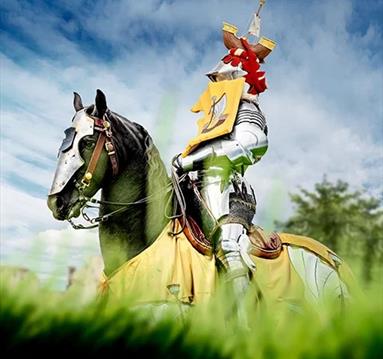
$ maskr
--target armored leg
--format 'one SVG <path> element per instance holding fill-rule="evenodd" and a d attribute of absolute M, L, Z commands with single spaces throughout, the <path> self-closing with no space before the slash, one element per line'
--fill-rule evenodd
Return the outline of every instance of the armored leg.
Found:
<path fill-rule="evenodd" d="M 221 226 L 221 235 L 220 242 L 218 245 L 217 257 L 223 265 L 227 272 L 226 275 L 228 281 L 232 283 L 235 294 L 242 297 L 245 294 L 249 284 L 249 268 L 241 257 L 240 239 L 246 230 L 241 224 L 231 223 L 229 224 L 225 224 Z"/>
<path fill-rule="evenodd" d="M 242 299 L 246 293 L 249 283 L 249 274 L 250 270 L 255 270 L 255 265 L 250 258 L 248 254 L 249 239 L 247 235 L 246 227 L 250 224 L 255 212 L 255 200 L 250 187 L 243 178 L 236 174 L 232 174 L 231 178 L 227 180 L 218 175 L 214 176 L 210 175 L 205 176 L 202 194 L 207 206 L 220 225 L 221 232 L 216 244 L 216 254 L 218 259 L 225 269 L 225 276 L 232 287 L 237 300 L 237 307 L 239 316 L 244 324 L 245 322 L 245 317 Z"/>

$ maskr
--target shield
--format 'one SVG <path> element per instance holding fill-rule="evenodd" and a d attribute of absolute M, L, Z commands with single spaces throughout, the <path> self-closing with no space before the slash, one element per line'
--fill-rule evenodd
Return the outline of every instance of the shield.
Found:
<path fill-rule="evenodd" d="M 185 157 L 193 151 L 202 143 L 232 132 L 239 104 L 243 92 L 243 88 L 245 81 L 244 77 L 239 79 L 214 82 L 209 83 L 207 88 L 201 96 L 198 102 L 193 106 L 192 111 L 197 113 L 202 111 L 204 115 L 198 122 L 198 133 L 196 137 L 190 140 L 181 156 Z"/>

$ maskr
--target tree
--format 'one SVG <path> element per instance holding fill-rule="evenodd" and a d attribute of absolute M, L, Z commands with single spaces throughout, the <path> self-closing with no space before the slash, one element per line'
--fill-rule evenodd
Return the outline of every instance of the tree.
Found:
<path fill-rule="evenodd" d="M 315 190 L 311 192 L 300 188 L 300 192 L 290 195 L 292 201 L 295 206 L 295 213 L 285 222 L 280 222 L 276 225 L 283 231 L 312 237 L 328 246 L 328 247 L 344 256 L 359 256 L 363 261 L 363 272 L 366 280 L 371 280 L 371 269 L 373 261 L 382 259 L 383 249 L 383 213 L 381 201 L 360 191 L 350 191 L 348 183 L 341 181 L 332 184 L 324 177 L 323 181 L 315 185 Z"/>

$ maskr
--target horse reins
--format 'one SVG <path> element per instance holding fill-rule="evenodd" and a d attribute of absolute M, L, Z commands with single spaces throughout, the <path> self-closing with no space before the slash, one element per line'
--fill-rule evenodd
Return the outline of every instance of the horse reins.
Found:
<path fill-rule="evenodd" d="M 95 130 L 100 132 L 98 139 L 90 160 L 86 171 L 81 181 L 82 186 L 83 184 L 84 189 L 89 186 L 91 181 L 99 159 L 103 149 L 105 147 L 111 163 L 113 176 L 116 176 L 118 173 L 118 163 L 114 144 L 113 144 L 111 127 L 110 123 L 107 118 L 106 113 L 101 120 L 99 117 L 94 119 L 94 125 Z"/>

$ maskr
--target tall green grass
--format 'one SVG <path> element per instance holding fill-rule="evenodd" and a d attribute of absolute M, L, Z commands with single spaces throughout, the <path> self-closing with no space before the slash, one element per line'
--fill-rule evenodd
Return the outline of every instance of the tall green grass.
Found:
<path fill-rule="evenodd" d="M 3 273 L 1 278 L 0 327 L 1 351 L 5 352 L 34 354 L 65 355 L 80 354 L 106 356 L 112 352 L 125 357 L 198 358 L 380 358 L 383 352 L 383 289 L 379 278 L 363 290 L 364 294 L 355 296 L 342 308 L 332 303 L 313 308 L 309 307 L 281 312 L 257 299 L 256 288 L 252 288 L 244 300 L 248 319 L 247 323 L 238 320 L 234 308 L 234 300 L 225 286 L 220 286 L 215 297 L 208 304 L 196 306 L 180 313 L 177 301 L 160 316 L 151 308 L 134 306 L 134 296 L 127 296 L 125 301 L 116 302 L 111 298 L 97 298 L 86 302 L 81 301 L 81 287 L 65 292 L 56 292 L 40 286 L 29 276 L 18 282 Z"/>

